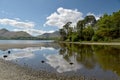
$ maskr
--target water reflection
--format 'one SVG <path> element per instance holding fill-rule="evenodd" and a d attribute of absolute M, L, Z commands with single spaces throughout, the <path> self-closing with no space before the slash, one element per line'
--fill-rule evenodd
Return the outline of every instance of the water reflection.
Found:
<path fill-rule="evenodd" d="M 83 45 L 67 44 L 60 44 L 61 46 L 60 52 L 59 50 L 60 55 L 63 55 L 63 58 L 67 61 L 71 61 L 71 57 L 74 57 L 75 61 L 83 65 L 84 67 L 84 68 L 88 69 L 93 70 L 97 67 L 95 66 L 98 66 L 106 72 L 109 71 L 111 71 L 116 74 L 120 76 L 120 66 L 119 68 L 120 64 L 120 46 L 97 46 Z"/>
<path fill-rule="evenodd" d="M 27 52 L 18 52 L 20 53 L 16 53 L 8 55 L 9 56 L 4 59 L 7 60 L 13 60 L 23 58 L 33 58 L 34 56 L 34 54 L 30 52 L 26 53 Z"/>
<path fill-rule="evenodd" d="M 61 44 L 57 45 L 53 44 L 52 45 L 47 43 L 48 44 L 43 46 L 37 47 L 29 47 L 21 49 L 16 48 L 10 49 L 4 51 L 0 51 L 0 57 L 4 59 L 3 57 L 3 55 L 8 55 L 8 57 L 4 60 L 10 60 L 14 61 L 15 60 L 19 60 L 17 63 L 21 65 L 26 64 L 30 67 L 34 69 L 41 70 L 43 70 L 55 72 L 66 74 L 67 73 L 71 73 L 71 74 L 75 72 L 77 74 L 81 74 L 89 76 L 94 76 L 100 78 L 98 79 L 111 80 L 118 79 L 120 75 L 120 46 L 100 46 L 94 45 L 96 46 L 86 45 L 68 44 Z M 11 53 L 9 54 L 6 52 L 11 51 Z M 43 61 L 44 61 L 44 64 L 40 62 Z"/>
<path fill-rule="evenodd" d="M 57 69 L 57 72 L 61 73 L 69 71 L 77 71 L 77 70 L 82 68 L 82 65 L 78 64 L 74 59 L 75 58 L 72 59 L 71 57 L 71 61 L 75 64 L 70 65 L 72 64 L 68 63 L 64 58 L 63 60 L 63 55 L 55 54 L 51 55 L 46 56 L 47 62 L 47 63 L 53 67 L 53 68 Z"/>
<path fill-rule="evenodd" d="M 35 54 L 32 52 L 35 51 L 39 50 L 39 48 L 35 48 L 29 47 L 31 48 L 19 49 L 13 49 L 7 50 L 1 53 L 5 53 L 0 56 L 0 57 L 6 60 L 13 60 L 25 58 L 31 58 L 35 57 Z M 8 53 L 9 50 L 10 53 Z M 6 57 L 3 56 L 7 55 L 6 56 Z"/>
<path fill-rule="evenodd" d="M 94 68 L 96 63 L 93 49 L 92 48 L 90 45 L 80 45 L 66 44 L 61 44 L 61 48 L 62 47 L 59 52 L 61 53 L 59 54 L 63 55 L 63 58 L 67 61 L 71 61 L 71 57 L 75 57 L 74 58 L 76 61 L 77 62 L 82 64 L 87 68 L 89 69 Z"/>
<path fill-rule="evenodd" d="M 47 50 L 45 49 L 50 50 L 55 50 L 55 48 L 51 47 L 41 47 L 41 50 Z"/>
<path fill-rule="evenodd" d="M 112 70 L 112 71 L 120 76 L 120 46 L 116 47 L 110 46 L 112 47 L 108 46 L 103 46 L 99 47 L 94 47 L 94 50 L 96 54 L 95 53 L 96 59 L 100 65 L 102 69 L 106 71 L 107 70 Z"/>

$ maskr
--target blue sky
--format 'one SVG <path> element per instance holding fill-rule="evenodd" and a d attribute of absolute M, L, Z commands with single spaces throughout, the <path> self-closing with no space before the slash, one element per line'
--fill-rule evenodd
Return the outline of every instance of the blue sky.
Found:
<path fill-rule="evenodd" d="M 119 10 L 120 10 L 120 0 L 0 0 L 0 29 L 3 28 L 5 28 L 12 31 L 25 31 L 31 34 L 32 35 L 38 35 L 47 32 L 52 32 L 56 30 L 57 30 L 62 27 L 62 25 L 69 21 L 71 21 L 74 23 L 75 23 L 79 20 L 85 18 L 83 17 L 89 14 L 93 14 L 98 20 L 100 16 L 105 13 L 112 14 L 110 13 L 115 12 Z"/>

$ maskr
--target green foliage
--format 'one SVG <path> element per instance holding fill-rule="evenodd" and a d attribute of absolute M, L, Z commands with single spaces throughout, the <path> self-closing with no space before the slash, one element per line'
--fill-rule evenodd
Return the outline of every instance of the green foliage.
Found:
<path fill-rule="evenodd" d="M 112 39 L 110 35 L 109 37 L 111 30 L 107 28 L 106 29 L 102 28 L 104 29 L 97 30 L 93 38 L 94 41 L 107 41 Z"/>
<path fill-rule="evenodd" d="M 115 11 L 112 15 L 104 14 L 97 22 L 94 16 L 92 15 L 86 16 L 83 20 L 79 20 L 77 23 L 77 25 L 73 28 L 70 26 L 71 22 L 66 23 L 63 27 L 64 28 L 60 29 L 61 39 L 63 41 L 91 41 L 89 40 L 98 41 L 110 41 L 114 39 L 120 38 L 120 11 L 116 12 Z"/>
<path fill-rule="evenodd" d="M 96 25 L 97 25 L 98 29 L 97 29 L 93 38 L 93 40 L 97 41 L 95 40 L 100 41 L 110 41 L 112 39 L 120 38 L 120 18 L 119 20 L 120 16 L 120 11 L 119 11 L 117 12 L 116 12 L 111 15 L 104 14 L 104 16 L 98 21 Z"/>
<path fill-rule="evenodd" d="M 92 15 L 88 15 L 90 16 L 86 16 L 84 20 L 85 24 L 87 25 L 91 24 L 89 25 L 94 26 L 96 24 L 96 20 L 94 16 Z"/>
<path fill-rule="evenodd" d="M 70 26 L 71 22 L 69 22 L 65 24 L 62 29 L 59 30 L 61 36 L 61 40 L 64 41 L 69 38 L 68 37 L 70 34 L 71 36 L 72 28 L 70 28 Z"/>
<path fill-rule="evenodd" d="M 72 40 L 73 42 L 78 41 L 79 41 L 79 37 L 77 33 L 73 33 L 72 36 Z"/>
<path fill-rule="evenodd" d="M 59 29 L 60 34 L 61 36 L 60 40 L 64 41 L 65 39 L 66 41 L 67 35 L 66 37 L 66 33 L 64 29 Z"/>
<path fill-rule="evenodd" d="M 83 37 L 85 41 L 90 41 L 91 40 L 93 35 L 94 35 L 94 31 L 92 27 L 90 26 L 89 26 L 83 30 Z"/>
<path fill-rule="evenodd" d="M 77 22 L 77 26 L 75 27 L 77 27 L 77 31 L 79 39 L 82 40 L 83 40 L 83 30 L 85 26 L 85 24 L 84 20 L 81 20 Z"/>

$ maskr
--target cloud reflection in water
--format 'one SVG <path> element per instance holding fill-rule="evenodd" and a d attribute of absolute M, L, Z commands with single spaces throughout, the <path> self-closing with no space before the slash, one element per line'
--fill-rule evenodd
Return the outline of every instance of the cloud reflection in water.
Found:
<path fill-rule="evenodd" d="M 73 63 L 75 64 L 71 65 L 64 59 L 62 55 L 56 54 L 50 54 L 52 55 L 48 55 L 46 56 L 47 62 L 48 64 L 54 68 L 58 69 L 57 70 L 57 72 L 61 73 L 71 71 L 77 71 L 77 70 L 82 68 L 82 65 L 78 64 L 77 62 L 73 60 Z"/>
<path fill-rule="evenodd" d="M 20 53 L 15 53 L 10 55 L 5 59 L 8 60 L 14 60 L 20 58 L 33 58 L 34 56 L 34 54 L 30 52 L 18 52 Z"/>
<path fill-rule="evenodd" d="M 1 59 L 2 58 L 6 60 L 12 60 L 24 58 L 31 58 L 35 57 L 35 54 L 32 52 L 35 51 L 39 50 L 39 48 L 26 48 L 24 49 L 11 49 L 11 54 L 7 54 L 7 53 L 1 55 Z M 7 55 L 7 57 L 5 58 L 2 57 L 5 55 Z"/>
<path fill-rule="evenodd" d="M 55 49 L 51 47 L 41 47 L 41 50 L 49 50 L 54 51 Z"/>

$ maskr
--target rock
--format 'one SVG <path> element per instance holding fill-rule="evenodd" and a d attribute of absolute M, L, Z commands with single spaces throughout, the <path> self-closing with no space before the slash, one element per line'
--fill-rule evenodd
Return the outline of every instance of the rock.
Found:
<path fill-rule="evenodd" d="M 5 55 L 3 57 L 5 58 L 9 56 Z"/>
<path fill-rule="evenodd" d="M 42 60 L 41 63 L 42 63 L 46 62 Z"/>
<path fill-rule="evenodd" d="M 8 51 L 9 55 L 11 52 L 12 51 Z"/>
<path fill-rule="evenodd" d="M 75 64 L 71 62 L 68 64 L 72 65 Z"/>

